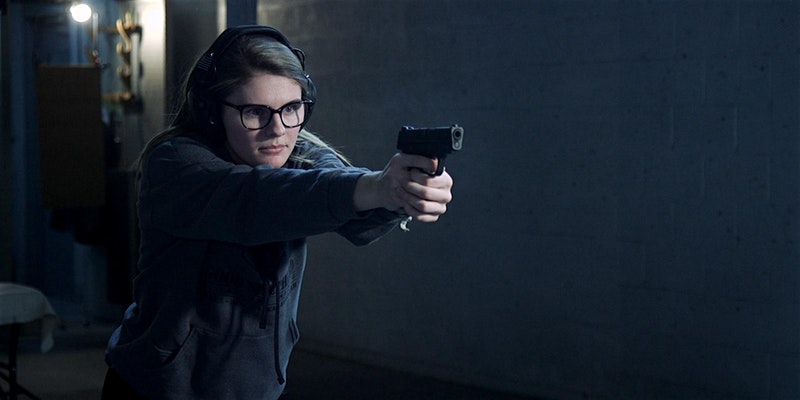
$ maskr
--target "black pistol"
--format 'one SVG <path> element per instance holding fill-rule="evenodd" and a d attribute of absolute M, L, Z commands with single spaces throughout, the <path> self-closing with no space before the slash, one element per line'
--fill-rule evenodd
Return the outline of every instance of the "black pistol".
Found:
<path fill-rule="evenodd" d="M 443 173 L 447 155 L 462 148 L 463 138 L 464 131 L 462 127 L 455 124 L 448 127 L 416 128 L 409 126 L 403 126 L 399 132 L 397 143 L 397 149 L 404 153 L 409 154 L 421 155 L 426 157 L 438 159 L 438 164 L 436 172 L 428 175 L 437 176 Z"/>

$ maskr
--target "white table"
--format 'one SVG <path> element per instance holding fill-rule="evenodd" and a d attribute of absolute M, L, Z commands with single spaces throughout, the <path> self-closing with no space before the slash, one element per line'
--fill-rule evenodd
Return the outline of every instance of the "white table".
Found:
<path fill-rule="evenodd" d="M 0 282 L 0 326 L 10 326 L 11 330 L 8 355 L 8 363 L 0 363 L 0 368 L 7 369 L 8 375 L 0 371 L 0 378 L 7 381 L 9 385 L 8 393 L 0 393 L 0 398 L 17 399 L 18 394 L 23 394 L 32 399 L 39 399 L 29 391 L 17 383 L 17 354 L 20 335 L 40 336 L 40 352 L 48 352 L 54 346 L 53 332 L 57 324 L 57 316 L 49 302 L 42 292 L 34 288 L 16 283 Z"/>

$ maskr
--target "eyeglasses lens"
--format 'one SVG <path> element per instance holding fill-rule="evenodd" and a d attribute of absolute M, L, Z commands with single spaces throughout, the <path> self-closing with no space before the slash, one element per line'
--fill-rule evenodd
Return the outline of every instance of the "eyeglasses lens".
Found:
<path fill-rule="evenodd" d="M 279 114 L 281 121 L 286 128 L 294 128 L 303 124 L 306 114 L 306 104 L 303 102 L 297 102 L 286 105 L 278 110 L 273 110 L 264 106 L 249 106 L 241 109 L 241 117 L 243 125 L 247 128 L 252 130 L 261 129 L 267 126 L 270 122 L 274 113 Z"/>

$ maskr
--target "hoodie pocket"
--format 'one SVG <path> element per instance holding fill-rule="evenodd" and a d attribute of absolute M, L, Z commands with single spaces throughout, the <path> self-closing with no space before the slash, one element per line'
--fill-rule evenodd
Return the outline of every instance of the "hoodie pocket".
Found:
<path fill-rule="evenodd" d="M 278 397 L 282 389 L 277 382 L 276 373 L 273 367 L 273 335 L 255 336 L 225 336 L 194 328 L 189 337 L 180 349 L 157 371 L 152 371 L 154 380 L 163 382 L 169 393 L 191 393 L 193 398 L 216 399 L 263 398 Z"/>

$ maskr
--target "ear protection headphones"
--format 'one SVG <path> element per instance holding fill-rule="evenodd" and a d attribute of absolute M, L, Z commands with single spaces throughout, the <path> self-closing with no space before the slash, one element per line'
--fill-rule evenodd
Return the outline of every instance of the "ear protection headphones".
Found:
<path fill-rule="evenodd" d="M 190 74 L 187 83 L 187 99 L 193 116 L 196 129 L 205 131 L 211 139 L 215 138 L 214 132 L 220 129 L 215 127 L 218 109 L 215 99 L 207 91 L 216 79 L 217 61 L 221 59 L 227 49 L 241 37 L 251 35 L 261 35 L 274 39 L 288 48 L 298 59 L 303 70 L 305 70 L 305 54 L 298 48 L 293 47 L 287 38 L 275 28 L 257 25 L 245 25 L 226 29 L 221 33 L 199 60 Z M 303 91 L 303 98 L 313 101 L 308 105 L 305 123 L 300 128 L 302 129 L 310 118 L 316 98 L 316 89 L 309 75 L 304 73 L 308 89 Z"/>

